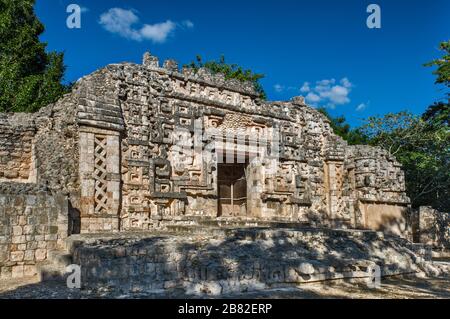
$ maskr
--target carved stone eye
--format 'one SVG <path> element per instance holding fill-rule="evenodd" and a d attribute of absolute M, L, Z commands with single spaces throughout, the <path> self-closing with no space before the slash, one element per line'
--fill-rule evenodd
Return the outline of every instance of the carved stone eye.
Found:
<path fill-rule="evenodd" d="M 370 186 L 371 182 L 370 176 L 365 176 L 364 179 L 364 185 L 366 186 Z"/>

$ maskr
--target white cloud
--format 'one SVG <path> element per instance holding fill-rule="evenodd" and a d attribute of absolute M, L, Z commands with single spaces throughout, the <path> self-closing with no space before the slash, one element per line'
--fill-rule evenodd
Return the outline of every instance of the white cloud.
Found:
<path fill-rule="evenodd" d="M 139 41 L 143 40 L 139 32 L 131 27 L 131 26 L 140 20 L 132 10 L 126 10 L 118 8 L 113 8 L 108 11 L 100 16 L 100 20 L 99 22 L 107 31 L 121 35 L 123 37 Z"/>
<path fill-rule="evenodd" d="M 278 93 L 280 93 L 284 91 L 285 87 L 283 85 L 279 84 L 275 84 L 274 86 L 274 90 Z"/>
<path fill-rule="evenodd" d="M 334 105 L 341 105 L 346 104 L 350 102 L 350 100 L 348 97 L 349 93 L 349 89 L 345 87 L 339 85 L 335 85 L 320 92 L 320 97 L 324 99 L 328 99 L 331 104 Z"/>
<path fill-rule="evenodd" d="M 310 92 L 306 97 L 307 98 L 305 98 L 307 102 L 309 102 L 313 104 L 315 104 L 321 101 L 321 97 L 318 95 L 314 93 Z"/>
<path fill-rule="evenodd" d="M 369 106 L 370 102 L 370 101 L 366 103 L 362 103 L 357 106 L 355 110 L 358 112 L 364 111 Z"/>
<path fill-rule="evenodd" d="M 149 25 L 148 24 L 144 25 L 140 31 L 140 33 L 144 39 L 148 39 L 158 43 L 162 43 L 166 41 L 167 37 L 175 30 L 176 26 L 172 21 L 168 20 L 166 22 Z"/>
<path fill-rule="evenodd" d="M 111 8 L 100 16 L 99 22 L 105 30 L 119 35 L 125 38 L 137 41 L 149 40 L 155 43 L 164 43 L 170 35 L 179 27 L 189 28 L 193 28 L 194 24 L 190 20 L 186 20 L 180 23 L 176 23 L 169 20 L 161 23 L 151 24 L 144 24 L 139 28 L 135 26 L 140 20 L 135 9 L 127 10 L 119 8 Z"/>
<path fill-rule="evenodd" d="M 359 104 L 356 108 L 356 111 L 363 111 L 366 107 L 365 103 L 363 103 Z"/>
<path fill-rule="evenodd" d="M 353 85 L 348 78 L 344 78 L 337 82 L 335 78 L 321 80 L 316 82 L 313 88 L 309 82 L 305 82 L 300 90 L 300 91 L 304 93 L 308 93 L 306 97 L 306 101 L 310 103 L 315 105 L 320 104 L 330 108 L 334 108 L 338 105 L 342 105 L 350 103 L 349 95 L 353 86 Z"/>
<path fill-rule="evenodd" d="M 301 92 L 305 93 L 310 91 L 311 90 L 310 85 L 310 83 L 308 82 L 304 82 L 303 86 L 300 89 Z"/>
<path fill-rule="evenodd" d="M 185 20 L 181 22 L 181 26 L 185 27 L 186 28 L 190 29 L 194 28 L 194 23 L 192 21 L 188 20 Z"/>
<path fill-rule="evenodd" d="M 282 93 L 288 91 L 298 91 L 298 87 L 294 86 L 286 86 L 278 83 L 273 86 L 274 90 L 278 93 Z"/>
<path fill-rule="evenodd" d="M 325 92 L 330 90 L 331 86 L 331 85 L 335 84 L 335 79 L 331 79 L 327 80 L 321 80 L 316 82 L 316 85 L 314 89 L 315 91 L 320 93 L 321 92 Z"/>
<path fill-rule="evenodd" d="M 353 86 L 351 82 L 347 79 L 349 78 L 344 77 L 346 78 L 341 79 L 340 83 L 342 83 L 340 84 L 347 88 L 351 88 Z"/>

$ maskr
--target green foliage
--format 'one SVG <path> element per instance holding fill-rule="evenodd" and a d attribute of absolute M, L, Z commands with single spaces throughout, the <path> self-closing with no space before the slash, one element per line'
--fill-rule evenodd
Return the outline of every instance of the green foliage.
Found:
<path fill-rule="evenodd" d="M 201 56 L 197 54 L 196 60 L 185 66 L 197 71 L 201 68 L 206 68 L 214 74 L 220 73 L 224 75 L 226 79 L 235 79 L 244 82 L 248 81 L 253 83 L 256 91 L 264 101 L 267 97 L 266 94 L 259 80 L 265 77 L 264 75 L 255 73 L 248 69 L 244 69 L 240 66 L 236 64 L 227 64 L 225 61 L 225 57 L 222 55 L 218 61 L 213 60 L 211 61 L 203 62 Z"/>
<path fill-rule="evenodd" d="M 450 132 L 446 123 L 441 120 L 442 111 L 431 112 L 430 108 L 422 117 L 414 115 L 408 112 L 390 113 L 380 117 L 369 117 L 366 124 L 360 129 L 369 139 L 369 143 L 386 149 L 390 154 L 395 155 L 397 159 L 403 166 L 405 172 L 407 193 L 411 199 L 413 207 L 418 207 L 423 205 L 432 206 L 442 211 L 450 212 L 450 200 L 449 196 L 450 182 Z"/>
<path fill-rule="evenodd" d="M 439 49 L 445 53 L 441 58 L 434 60 L 424 65 L 430 67 L 434 66 L 438 68 L 432 73 L 437 76 L 436 80 L 436 84 L 442 84 L 448 87 L 450 86 L 450 40 L 440 44 Z"/>
<path fill-rule="evenodd" d="M 450 131 L 449 127 L 450 117 L 449 100 L 434 103 L 426 110 L 422 116 L 416 116 L 406 111 L 395 113 L 389 113 L 383 116 L 373 116 L 368 118 L 363 126 L 352 130 L 343 117 L 332 118 L 324 109 L 319 110 L 331 119 L 331 125 L 335 132 L 351 144 L 363 143 L 382 147 L 397 158 L 402 165 L 406 176 L 406 191 L 412 202 L 413 207 L 418 207 L 423 205 L 430 206 L 445 212 L 450 212 Z M 436 77 L 436 84 L 442 84 L 448 88 L 450 84 L 450 41 L 441 44 L 440 49 L 444 52 L 444 56 L 425 65 L 438 67 L 433 73 Z"/>
<path fill-rule="evenodd" d="M 392 155 L 396 155 L 406 146 L 411 144 L 417 137 L 421 137 L 423 123 L 418 116 L 416 116 L 407 111 L 403 111 L 398 113 L 389 113 L 381 117 L 375 116 L 371 116 L 366 120 L 366 124 L 360 128 L 369 139 L 369 144 L 377 145 L 381 145 Z"/>
<path fill-rule="evenodd" d="M 441 102 L 437 102 L 429 107 L 426 111 L 422 116 L 423 120 L 428 122 L 429 125 L 436 126 L 449 126 L 450 118 L 450 106 L 448 102 L 447 103 Z"/>
<path fill-rule="evenodd" d="M 68 89 L 61 82 L 65 69 L 63 62 L 63 54 L 53 52 L 49 53 L 45 52 L 46 44 L 39 41 L 39 36 L 44 32 L 44 27 L 36 17 L 33 8 L 35 0 L 0 0 L 0 112 L 33 112 L 46 105 L 54 102 Z"/>
<path fill-rule="evenodd" d="M 367 144 L 368 139 L 359 128 L 353 129 L 350 126 L 346 121 L 345 116 L 334 117 L 330 115 L 328 111 L 325 108 L 321 107 L 317 109 L 317 110 L 324 115 L 330 120 L 330 124 L 335 134 L 341 137 L 348 142 L 349 145 Z"/>
<path fill-rule="evenodd" d="M 368 144 L 382 147 L 397 158 L 402 165 L 405 172 L 407 194 L 411 198 L 413 207 L 430 206 L 445 212 L 450 212 L 450 141 L 449 118 L 449 105 L 444 103 L 437 103 L 432 106 L 421 116 L 417 116 L 405 111 L 397 113 L 389 113 L 383 116 L 373 116 L 368 118 L 365 124 L 358 128 L 352 129 L 343 116 L 334 118 L 323 108 L 317 109 L 329 118 L 334 132 L 345 140 L 351 145 L 360 144 Z"/>

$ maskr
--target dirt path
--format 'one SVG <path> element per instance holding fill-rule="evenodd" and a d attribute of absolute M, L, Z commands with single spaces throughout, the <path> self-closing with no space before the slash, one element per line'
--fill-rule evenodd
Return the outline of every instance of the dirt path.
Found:
<path fill-rule="evenodd" d="M 312 283 L 293 288 L 274 289 L 261 292 L 255 292 L 223 296 L 225 298 L 281 298 L 285 299 L 338 298 L 352 298 L 356 299 L 363 298 L 392 298 L 397 299 L 420 298 L 450 298 L 450 278 L 434 278 L 430 279 L 412 277 L 408 278 L 386 278 L 382 280 L 380 289 L 369 289 L 366 284 L 362 283 L 336 282 L 327 282 L 327 284 Z M 27 280 L 15 281 L 12 280 L 0 282 L 0 299 L 21 298 L 42 299 L 70 299 L 103 298 L 192 298 L 192 296 L 185 296 L 181 292 L 173 291 L 165 295 L 149 294 L 123 294 L 105 291 L 104 292 L 98 291 L 95 292 L 83 290 L 70 290 L 62 282 L 51 282 L 39 283 L 36 277 Z"/>

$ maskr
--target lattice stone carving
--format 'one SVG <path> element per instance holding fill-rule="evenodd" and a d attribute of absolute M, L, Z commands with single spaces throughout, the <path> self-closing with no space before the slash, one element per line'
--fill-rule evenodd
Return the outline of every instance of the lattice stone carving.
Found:
<path fill-rule="evenodd" d="M 107 141 L 106 137 L 102 136 L 95 136 L 94 141 L 94 175 L 95 183 L 94 208 L 96 214 L 102 214 L 107 213 L 108 209 L 107 186 L 107 166 L 106 162 L 107 150 Z"/>

